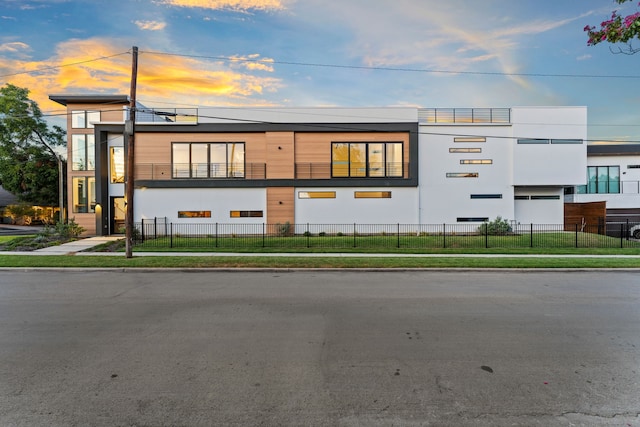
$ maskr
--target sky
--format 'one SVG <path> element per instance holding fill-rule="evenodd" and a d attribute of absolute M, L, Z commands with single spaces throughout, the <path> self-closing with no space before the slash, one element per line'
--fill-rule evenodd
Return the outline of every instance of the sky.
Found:
<path fill-rule="evenodd" d="M 249 107 L 400 107 L 446 108 L 536 106 L 588 106 L 589 141 L 640 141 L 640 55 L 613 54 L 608 43 L 588 47 L 584 25 L 598 25 L 617 9 L 623 14 L 635 13 L 640 7 L 635 0 L 620 6 L 612 0 L 563 0 L 544 2 L 537 0 L 79 0 L 0 0 L 0 87 L 8 83 L 30 89 L 30 96 L 46 114 L 60 114 L 63 107 L 47 99 L 50 94 L 129 94 L 133 45 L 139 48 L 137 100 L 148 107 L 167 108 L 210 106 Z"/>

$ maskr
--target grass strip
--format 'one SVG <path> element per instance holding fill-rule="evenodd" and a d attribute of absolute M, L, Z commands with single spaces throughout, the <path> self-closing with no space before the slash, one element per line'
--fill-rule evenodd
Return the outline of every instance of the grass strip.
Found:
<path fill-rule="evenodd" d="M 515 258 L 498 257 L 492 258 L 436 257 L 407 258 L 402 256 L 381 258 L 367 257 L 296 257 L 226 256 L 222 257 L 210 256 L 168 257 L 140 256 L 129 259 L 117 256 L 68 256 L 56 255 L 48 256 L 0 255 L 0 267 L 34 268 L 41 267 L 98 268 L 339 268 L 343 269 L 356 268 L 383 268 L 387 269 L 420 268 L 589 268 L 640 268 L 640 258 L 565 258 L 551 257 Z"/>

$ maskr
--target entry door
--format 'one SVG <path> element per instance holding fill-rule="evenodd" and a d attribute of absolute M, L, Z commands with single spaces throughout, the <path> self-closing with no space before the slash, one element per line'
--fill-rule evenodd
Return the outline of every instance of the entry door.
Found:
<path fill-rule="evenodd" d="M 123 197 L 111 197 L 111 230 L 110 234 L 124 234 L 126 209 L 125 200 Z"/>

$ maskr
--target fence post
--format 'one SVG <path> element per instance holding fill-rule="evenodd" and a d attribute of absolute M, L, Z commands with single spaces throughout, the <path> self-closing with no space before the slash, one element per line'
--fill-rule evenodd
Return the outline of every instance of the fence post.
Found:
<path fill-rule="evenodd" d="M 143 244 L 145 240 L 145 231 L 144 222 L 144 218 L 142 218 L 141 221 L 141 238 Z"/>
<path fill-rule="evenodd" d="M 578 225 L 576 222 L 575 227 L 575 247 L 578 248 Z"/>
<path fill-rule="evenodd" d="M 354 249 L 356 246 L 356 223 L 354 223 L 353 236 L 354 239 L 353 244 Z"/>
<path fill-rule="evenodd" d="M 265 224 L 263 221 L 262 228 L 262 246 L 264 249 L 265 245 Z"/>
<path fill-rule="evenodd" d="M 446 223 L 443 223 L 443 248 L 446 248 Z"/>
<path fill-rule="evenodd" d="M 530 247 L 533 248 L 533 223 L 531 223 L 530 226 Z"/>
<path fill-rule="evenodd" d="M 623 248 L 624 236 L 624 225 L 622 222 L 620 225 L 620 248 Z"/>
<path fill-rule="evenodd" d="M 154 239 L 157 239 L 157 217 L 154 216 Z"/>
<path fill-rule="evenodd" d="M 489 236 L 488 230 L 489 228 L 488 223 L 484 223 L 483 225 L 485 226 L 485 248 L 488 248 L 488 234 Z"/>
<path fill-rule="evenodd" d="M 307 248 L 311 247 L 310 246 L 310 238 L 309 223 L 307 223 L 306 235 L 307 239 Z"/>
<path fill-rule="evenodd" d="M 218 224 L 216 221 L 215 226 L 215 247 L 218 248 Z"/>
<path fill-rule="evenodd" d="M 397 248 L 400 248 L 400 225 L 398 222 L 397 227 Z"/>
<path fill-rule="evenodd" d="M 629 220 L 627 217 L 626 222 L 626 226 L 625 233 L 626 239 L 628 242 L 629 238 L 629 234 L 630 236 L 629 229 Z"/>
<path fill-rule="evenodd" d="M 173 223 L 170 223 L 170 248 L 173 248 Z"/>

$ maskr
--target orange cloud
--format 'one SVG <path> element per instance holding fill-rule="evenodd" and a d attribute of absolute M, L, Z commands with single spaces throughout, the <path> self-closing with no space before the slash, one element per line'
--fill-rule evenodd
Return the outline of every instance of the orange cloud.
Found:
<path fill-rule="evenodd" d="M 68 40 L 58 45 L 54 55 L 47 61 L 25 61 L 0 58 L 0 74 L 6 76 L 0 84 L 10 83 L 30 89 L 30 97 L 37 102 L 43 111 L 60 110 L 60 106 L 47 98 L 51 94 L 129 94 L 132 57 L 124 43 L 118 44 L 102 39 Z M 264 105 L 269 103 L 261 99 L 264 94 L 277 91 L 283 83 L 277 78 L 260 76 L 247 67 L 245 71 L 234 70 L 231 62 L 146 53 L 141 49 L 138 64 L 137 99 L 153 107 L 155 102 L 177 105 Z M 13 72 L 20 73 L 9 76 Z"/>
<path fill-rule="evenodd" d="M 199 8 L 217 10 L 223 9 L 238 10 L 244 11 L 245 10 L 281 10 L 285 8 L 283 2 L 279 0 L 158 0 L 159 3 L 178 7 Z"/>

